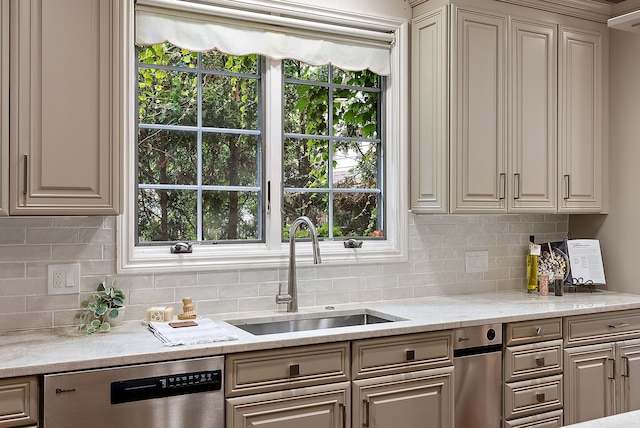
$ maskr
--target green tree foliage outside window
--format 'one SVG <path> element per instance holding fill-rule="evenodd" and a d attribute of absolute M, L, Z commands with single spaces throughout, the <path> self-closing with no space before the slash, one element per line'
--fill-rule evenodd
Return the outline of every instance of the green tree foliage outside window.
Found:
<path fill-rule="evenodd" d="M 214 51 L 199 53 L 187 51 L 166 43 L 161 45 L 138 47 L 138 131 L 137 166 L 138 190 L 137 229 L 138 244 L 164 243 L 177 241 L 262 242 L 265 214 L 265 173 L 263 128 L 274 124 L 262 124 L 264 104 L 261 87 L 263 78 L 261 58 L 255 55 L 231 56 Z M 311 217 L 323 237 L 383 237 L 383 224 L 381 115 L 382 79 L 370 71 L 346 72 L 330 66 L 314 67 L 296 61 L 284 60 L 285 84 L 282 99 L 284 114 L 282 161 L 284 191 L 282 213 L 283 239 L 287 238 L 288 226 L 298 214 Z"/>

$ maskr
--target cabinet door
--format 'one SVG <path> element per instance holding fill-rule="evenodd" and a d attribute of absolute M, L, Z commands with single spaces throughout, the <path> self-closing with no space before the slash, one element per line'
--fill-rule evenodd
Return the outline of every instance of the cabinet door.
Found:
<path fill-rule="evenodd" d="M 226 399 L 226 428 L 233 428 L 349 428 L 349 399 L 348 395 L 349 381 L 336 384 L 277 392 L 244 396 Z"/>
<path fill-rule="evenodd" d="M 582 346 L 565 350 L 564 379 L 564 423 L 568 425 L 607 416 L 614 414 L 615 408 L 614 404 L 615 390 L 614 345 L 610 344 Z"/>
<path fill-rule="evenodd" d="M 10 181 L 10 214 L 116 214 L 119 210 L 120 150 L 120 131 L 119 114 L 122 102 L 119 89 L 120 74 L 118 57 L 121 32 L 119 26 L 122 0 L 11 0 L 11 78 Z"/>
<path fill-rule="evenodd" d="M 3 379 L 0 380 L 0 428 L 24 426 L 31 424 L 37 424 L 38 420 L 38 389 L 37 378 L 35 377 L 27 377 Z"/>
<path fill-rule="evenodd" d="M 616 349 L 618 373 L 618 413 L 623 413 L 640 409 L 640 340 L 633 340 L 635 341 L 621 342 L 616 345 Z"/>
<path fill-rule="evenodd" d="M 506 212 L 506 127 L 506 17 L 498 15 L 454 8 L 454 20 L 452 66 L 452 80 L 451 99 L 455 104 L 452 114 L 451 139 L 451 165 L 452 171 L 451 202 L 452 212 Z"/>
<path fill-rule="evenodd" d="M 8 157 L 9 141 L 9 0 L 0 0 L 0 216 L 8 215 L 9 175 L 9 161 Z"/>
<path fill-rule="evenodd" d="M 352 393 L 353 401 L 353 427 L 397 428 L 399 424 L 404 428 L 442 428 L 453 427 L 454 402 L 452 380 L 453 367 L 393 375 L 354 381 Z"/>
<path fill-rule="evenodd" d="M 510 106 L 510 137 L 509 141 L 510 155 L 507 191 L 508 208 L 510 212 L 556 212 L 557 164 L 556 125 L 557 63 L 557 27 L 554 25 L 512 18 L 510 28 Z"/>
<path fill-rule="evenodd" d="M 449 139 L 448 124 L 449 115 L 448 90 L 448 7 L 444 6 L 412 20 L 412 81 L 413 93 L 412 100 L 411 208 L 414 213 L 448 212 L 448 143 Z"/>
<path fill-rule="evenodd" d="M 601 32 L 560 27 L 559 78 L 559 212 L 600 212 L 603 207 L 602 177 L 603 171 L 603 117 L 606 112 L 603 109 L 603 49 L 606 29 Z"/>

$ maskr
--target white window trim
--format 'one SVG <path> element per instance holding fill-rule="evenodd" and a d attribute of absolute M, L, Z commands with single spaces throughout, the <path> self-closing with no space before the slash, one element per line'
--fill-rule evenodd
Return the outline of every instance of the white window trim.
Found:
<path fill-rule="evenodd" d="M 137 67 L 134 47 L 133 8 L 129 2 L 127 33 L 122 38 L 123 52 L 127 52 L 123 60 L 125 86 L 123 99 L 128 100 L 123 109 L 124 136 L 123 177 L 123 214 L 118 217 L 117 228 L 117 273 L 173 272 L 285 267 L 288 260 L 289 244 L 280 240 L 281 226 L 267 220 L 265 234 L 266 243 L 194 245 L 191 254 L 171 254 L 168 246 L 135 246 L 136 236 L 135 212 L 136 204 L 135 178 L 136 122 L 135 98 L 137 79 Z M 361 249 L 345 249 L 342 241 L 321 241 L 322 264 L 334 264 L 369 263 L 406 261 L 408 242 L 408 186 L 409 116 L 408 25 L 406 21 L 364 16 L 345 13 L 338 18 L 328 14 L 318 18 L 321 12 L 315 10 L 309 14 L 308 19 L 339 22 L 346 19 L 359 22 L 364 27 L 393 31 L 396 40 L 391 49 L 391 75 L 386 78 L 386 88 L 385 167 L 386 240 L 366 241 Z M 304 263 L 311 260 L 311 243 L 299 242 L 296 246 L 298 260 Z M 274 109 L 267 105 L 264 120 L 279 120 L 280 113 L 274 118 Z M 279 162 L 280 153 L 271 153 L 268 149 L 266 162 Z M 280 207 L 280 195 L 272 190 L 272 207 Z M 282 138 L 282 135 L 265 135 L 265 138 Z M 280 134 L 274 127 L 270 127 L 272 134 Z M 281 188 L 272 182 L 272 189 Z"/>

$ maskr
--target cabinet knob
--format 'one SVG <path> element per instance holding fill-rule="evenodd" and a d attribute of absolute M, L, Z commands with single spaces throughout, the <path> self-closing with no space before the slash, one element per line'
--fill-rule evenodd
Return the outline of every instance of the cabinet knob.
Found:
<path fill-rule="evenodd" d="M 537 333 L 535 334 L 541 337 L 545 336 L 544 335 L 544 331 L 542 327 L 537 327 L 535 332 Z"/>
<path fill-rule="evenodd" d="M 406 359 L 407 361 L 411 361 L 415 360 L 415 350 L 407 350 L 406 353 Z"/>
<path fill-rule="evenodd" d="M 300 373 L 300 369 L 299 364 L 291 364 L 289 368 L 289 373 L 290 377 L 294 377 L 299 376 Z"/>
<path fill-rule="evenodd" d="M 538 403 L 543 403 L 545 400 L 545 394 L 543 393 L 537 393 L 536 395 L 536 399 Z"/>
<path fill-rule="evenodd" d="M 545 358 L 543 357 L 540 357 L 536 358 L 536 363 L 538 367 L 543 367 L 545 364 Z"/>

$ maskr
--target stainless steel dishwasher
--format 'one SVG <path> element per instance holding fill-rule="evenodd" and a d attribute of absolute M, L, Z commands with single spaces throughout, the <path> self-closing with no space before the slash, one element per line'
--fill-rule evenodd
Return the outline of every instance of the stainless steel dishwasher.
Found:
<path fill-rule="evenodd" d="M 223 379 L 224 357 L 218 356 L 195 359 L 127 366 L 45 375 L 43 383 L 43 426 L 47 428 L 188 428 L 224 428 L 224 400 Z"/>
<path fill-rule="evenodd" d="M 455 389 L 455 428 L 500 428 L 502 412 L 502 324 L 497 323 L 454 330 L 454 367 Z"/>

